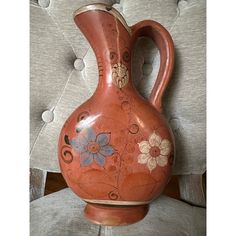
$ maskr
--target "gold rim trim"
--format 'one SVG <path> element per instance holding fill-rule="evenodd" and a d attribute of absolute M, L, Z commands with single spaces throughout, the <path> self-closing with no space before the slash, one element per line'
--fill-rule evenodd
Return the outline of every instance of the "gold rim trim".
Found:
<path fill-rule="evenodd" d="M 119 20 L 129 33 L 131 36 L 131 30 L 129 26 L 127 24 L 124 18 L 123 17 L 116 9 L 109 5 L 100 3 L 96 3 L 98 4 L 91 4 L 81 7 L 74 12 L 73 14 L 73 18 L 74 18 L 78 15 L 88 11 L 94 11 L 99 10 L 104 11 L 112 15 L 117 19 Z"/>
<path fill-rule="evenodd" d="M 145 201 L 141 202 L 135 201 L 122 201 L 106 200 L 99 200 L 87 199 L 83 199 L 85 202 L 92 203 L 104 204 L 115 205 L 123 205 L 127 206 L 129 205 L 131 206 L 144 205 L 148 204 L 152 201 Z"/>

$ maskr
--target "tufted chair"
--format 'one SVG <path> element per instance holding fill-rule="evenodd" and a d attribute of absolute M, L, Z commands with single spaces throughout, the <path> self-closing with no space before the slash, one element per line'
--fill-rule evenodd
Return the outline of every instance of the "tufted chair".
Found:
<path fill-rule="evenodd" d="M 205 196 L 201 178 L 206 169 L 205 132 L 205 6 L 205 0 L 120 0 L 30 0 L 31 65 L 30 92 L 30 140 L 31 192 L 31 236 L 73 236 L 77 235 L 86 236 L 92 235 L 147 236 L 151 235 L 170 236 L 200 236 L 205 235 Z M 84 5 L 96 2 L 108 3 L 119 10 L 130 26 L 144 19 L 150 19 L 160 22 L 170 32 L 175 45 L 176 61 L 174 74 L 164 100 L 164 112 L 174 132 L 176 140 L 176 160 L 173 175 L 178 175 L 181 201 L 163 195 L 152 203 L 148 214 L 143 220 L 133 225 L 121 227 L 106 227 L 90 224 L 83 216 L 84 203 L 69 188 L 44 196 L 45 181 L 48 172 L 60 172 L 57 157 L 57 145 L 60 130 L 65 121 L 74 109 L 90 97 L 95 89 L 98 81 L 98 72 L 95 56 L 90 46 L 85 38 L 74 23 L 72 15 L 75 10 Z M 158 50 L 148 38 L 140 38 L 135 47 L 134 56 L 134 65 L 132 70 L 134 83 L 142 95 L 147 98 L 149 95 L 157 75 L 159 64 L 159 55 Z"/>

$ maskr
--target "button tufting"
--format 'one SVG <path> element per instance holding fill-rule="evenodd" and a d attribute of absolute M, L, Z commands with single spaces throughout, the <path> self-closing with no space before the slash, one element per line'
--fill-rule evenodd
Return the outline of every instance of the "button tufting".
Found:
<path fill-rule="evenodd" d="M 147 75 L 151 74 L 151 73 L 153 69 L 152 65 L 150 64 L 143 64 L 142 69 L 143 70 L 143 74 L 147 76 Z"/>
<path fill-rule="evenodd" d="M 180 119 L 176 117 L 172 117 L 169 119 L 169 123 L 172 128 L 173 131 L 175 135 L 179 135 L 177 136 L 181 135 L 181 133 L 183 129 L 183 127 L 181 125 Z"/>
<path fill-rule="evenodd" d="M 176 4 L 178 4 L 178 8 L 181 10 L 182 8 L 182 10 L 186 8 L 188 4 L 189 3 L 185 0 L 181 0 Z"/>
<path fill-rule="evenodd" d="M 54 115 L 53 111 L 49 110 L 47 110 L 43 112 L 42 115 L 42 119 L 45 123 L 49 123 L 53 121 L 54 117 Z"/>
<path fill-rule="evenodd" d="M 41 7 L 46 8 L 49 6 L 50 2 L 50 0 L 38 0 L 38 3 Z"/>
<path fill-rule="evenodd" d="M 84 69 L 85 65 L 83 60 L 84 59 L 78 58 L 74 61 L 74 68 L 77 70 L 82 71 Z"/>

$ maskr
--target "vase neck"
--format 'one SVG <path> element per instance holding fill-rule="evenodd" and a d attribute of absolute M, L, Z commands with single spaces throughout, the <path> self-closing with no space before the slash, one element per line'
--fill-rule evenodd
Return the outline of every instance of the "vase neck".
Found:
<path fill-rule="evenodd" d="M 131 38 L 129 27 L 115 14 L 110 10 L 93 10 L 95 9 L 83 11 L 79 10 L 76 11 L 74 19 L 76 24 L 85 36 L 89 42 L 95 53 L 98 65 L 99 75 L 99 85 L 110 84 L 114 83 L 117 87 L 121 88 L 125 86 L 129 83 L 131 83 L 130 75 L 131 65 L 131 54 L 130 50 Z"/>

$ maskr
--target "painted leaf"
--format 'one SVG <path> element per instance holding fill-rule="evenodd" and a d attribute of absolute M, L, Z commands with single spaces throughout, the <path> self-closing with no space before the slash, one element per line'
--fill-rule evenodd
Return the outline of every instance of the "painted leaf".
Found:
<path fill-rule="evenodd" d="M 116 183 L 113 183 L 108 175 L 102 171 L 93 169 L 94 170 L 89 170 L 82 174 L 78 181 L 78 184 L 81 189 L 88 194 L 88 198 L 102 198 L 107 199 L 108 197 L 109 192 L 113 191 L 116 188 L 112 185 Z"/>
<path fill-rule="evenodd" d="M 152 199 L 154 193 L 154 189 L 157 183 L 156 183 L 155 179 L 150 176 L 151 175 L 144 173 L 141 172 L 137 173 L 131 174 L 126 177 L 121 185 L 120 192 L 121 196 L 123 200 L 132 201 L 147 201 L 151 199 Z"/>

